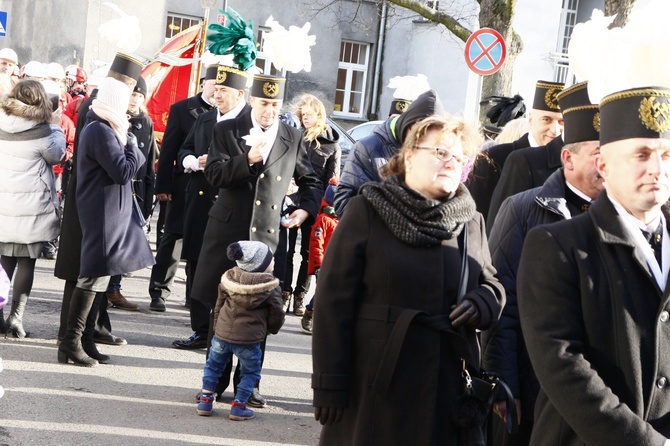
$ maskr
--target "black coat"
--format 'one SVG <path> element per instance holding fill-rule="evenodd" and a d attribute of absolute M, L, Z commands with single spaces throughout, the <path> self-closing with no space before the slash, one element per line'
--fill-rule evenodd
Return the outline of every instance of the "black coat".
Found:
<path fill-rule="evenodd" d="M 98 277 L 121 274 L 139 270 L 155 263 L 147 238 L 133 213 L 132 181 L 140 167 L 146 160 L 138 148 L 134 139 L 129 139 L 125 148 L 108 123 L 97 116 L 92 109 L 87 112 L 87 124 L 80 135 L 77 164 L 77 186 L 76 197 L 82 234 L 80 276 L 89 277 Z"/>
<path fill-rule="evenodd" d="M 541 386 L 536 407 L 532 445 L 553 446 L 614 445 L 659 446 L 670 436 L 670 395 L 667 384 L 670 373 L 670 333 L 668 311 L 670 307 L 670 285 L 661 292 L 642 251 L 624 225 L 623 221 L 603 190 L 588 212 L 569 220 L 535 228 L 528 233 L 520 263 L 518 277 L 518 298 L 521 323 L 531 360 Z M 670 211 L 664 206 L 665 221 L 670 223 Z"/>
<path fill-rule="evenodd" d="M 137 146 L 147 161 L 139 169 L 134 179 L 133 188 L 145 218 L 148 218 L 151 212 L 154 198 L 155 180 L 155 163 L 157 148 L 152 119 L 142 110 L 136 115 L 129 115 L 129 119 L 130 125 L 129 130 L 137 139 Z"/>
<path fill-rule="evenodd" d="M 331 178 L 340 178 L 340 171 L 341 149 L 338 143 L 340 136 L 335 129 L 327 127 L 326 131 L 317 137 L 319 144 L 318 148 L 316 142 L 303 140 L 306 148 L 309 159 L 316 174 L 320 181 L 324 192 L 327 187 Z"/>
<path fill-rule="evenodd" d="M 189 179 L 185 195 L 183 234 L 183 241 L 181 258 L 185 260 L 196 261 L 198 260 L 210 209 L 218 196 L 218 188 L 211 185 L 206 179 L 203 171 L 198 171 L 185 174 Z M 177 164 L 181 166 L 185 158 L 190 155 L 197 157 L 208 154 L 214 126 L 217 122 L 217 110 L 213 109 L 198 116 L 178 154 Z M 246 103 L 240 114 L 247 113 L 252 109 Z"/>
<path fill-rule="evenodd" d="M 485 221 L 488 221 L 488 212 L 490 205 L 492 196 L 497 184 L 507 158 L 513 151 L 529 147 L 530 145 L 527 133 L 517 140 L 511 143 L 495 145 L 491 147 L 486 151 L 479 155 L 475 161 L 473 169 L 468 178 L 466 185 L 470 192 L 477 206 L 477 210 L 484 216 Z"/>
<path fill-rule="evenodd" d="M 78 149 L 80 136 L 86 122 L 89 109 L 92 102 L 97 97 L 97 89 L 95 89 L 89 98 L 83 101 L 80 107 L 77 120 L 72 162 L 72 167 L 64 205 L 59 245 L 54 271 L 54 275 L 62 280 L 76 281 L 80 274 L 81 247 L 82 235 L 76 198 L 77 169 Z"/>
<path fill-rule="evenodd" d="M 537 226 L 572 218 L 565 199 L 565 179 L 562 168 L 550 176 L 543 186 L 528 190 L 510 197 L 503 202 L 498 218 L 492 227 L 489 242 L 492 262 L 505 289 L 507 299 L 501 318 L 495 327 L 482 333 L 482 365 L 485 370 L 500 375 L 509 387 L 515 398 L 522 400 L 521 412 L 523 420 L 533 420 L 533 410 L 540 387 L 532 367 L 521 331 L 517 301 L 517 275 L 523 244 L 528 231 Z"/>
<path fill-rule="evenodd" d="M 299 187 L 300 207 L 308 212 L 312 219 L 316 217 L 323 191 L 302 143 L 302 132 L 280 121 L 277 137 L 265 165 L 261 162 L 249 165 L 247 155 L 250 148 L 241 137 L 249 135 L 252 125 L 251 114 L 247 113 L 235 119 L 219 122 L 214 127 L 213 136 L 204 173 L 209 183 L 219 188 L 218 197 L 210 211 L 192 291 L 192 298 L 214 304 L 217 297 L 217 289 L 222 273 L 236 264 L 226 257 L 227 245 L 240 240 L 251 240 L 264 242 L 275 252 L 278 244 L 281 206 L 292 176 Z"/>
<path fill-rule="evenodd" d="M 539 147 L 530 147 L 512 152 L 506 161 L 499 180 L 492 197 L 487 220 L 487 226 L 490 231 L 502 202 L 508 197 L 536 187 L 542 186 L 549 176 L 562 166 L 561 153 L 563 146 L 562 136 L 558 136 L 545 146 Z"/>
<path fill-rule="evenodd" d="M 365 197 L 357 196 L 350 200 L 347 209 L 328 246 L 320 272 L 315 301 L 313 343 L 313 372 L 314 406 L 346 408 L 341 422 L 322 428 L 320 445 L 458 445 L 455 429 L 450 420 L 450 412 L 462 391 L 461 362 L 447 336 L 415 321 L 409 324 L 406 334 L 395 341 L 391 334 L 404 310 L 419 310 L 431 315 L 448 315 L 457 298 L 461 264 L 461 237 L 446 240 L 440 245 L 425 248 L 409 245 L 393 235 Z M 499 318 L 505 295 L 490 262 L 483 219 L 477 214 L 467 225 L 469 270 L 467 290 L 481 312 L 480 329 L 488 328 Z M 480 357 L 476 330 L 461 330 L 476 358 Z M 401 349 L 395 367 L 388 371 L 381 357 L 394 348 Z M 389 372 L 392 377 L 387 389 L 375 388 L 378 377 Z"/>
<path fill-rule="evenodd" d="M 180 164 L 176 163 L 179 149 L 180 149 L 196 119 L 200 114 L 212 109 L 202 98 L 202 92 L 171 105 L 161 147 L 156 178 L 156 194 L 166 193 L 172 195 L 172 199 L 168 204 L 165 225 L 165 231 L 177 234 L 183 234 L 183 224 L 185 191 L 188 183 L 188 178 L 185 174 Z"/>

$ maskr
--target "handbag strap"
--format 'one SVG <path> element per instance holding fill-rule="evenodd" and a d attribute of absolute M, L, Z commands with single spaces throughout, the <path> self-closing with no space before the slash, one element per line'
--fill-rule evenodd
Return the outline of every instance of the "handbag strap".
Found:
<path fill-rule="evenodd" d="M 466 293 L 467 288 L 467 284 L 469 276 L 469 266 L 467 249 L 468 239 L 468 229 L 466 224 L 463 229 L 462 258 L 461 271 L 460 275 L 458 293 L 457 300 L 457 304 L 462 302 Z"/>

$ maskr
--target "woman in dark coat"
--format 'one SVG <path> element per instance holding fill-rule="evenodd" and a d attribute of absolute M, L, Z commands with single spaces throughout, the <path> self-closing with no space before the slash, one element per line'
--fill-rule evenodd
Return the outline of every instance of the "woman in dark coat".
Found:
<path fill-rule="evenodd" d="M 303 94 L 296 103 L 295 110 L 303 131 L 303 142 L 311 164 L 322 185 L 324 192 L 327 187 L 331 178 L 339 178 L 340 170 L 341 149 L 339 145 L 339 134 L 326 123 L 327 114 L 324 105 L 316 96 L 309 94 Z M 312 278 L 307 274 L 309 249 L 308 245 L 313 221 L 309 219 L 299 227 L 288 229 L 288 252 L 282 292 L 286 311 L 290 303 L 289 301 L 292 293 L 294 298 L 293 309 L 295 315 L 302 316 L 305 311 L 303 300 L 309 290 Z M 300 252 L 301 260 L 295 290 L 292 286 L 293 282 L 293 261 L 297 239 L 300 230 L 302 242 Z"/>
<path fill-rule="evenodd" d="M 491 327 L 499 318 L 504 302 L 504 290 L 494 275 L 486 240 L 484 223 L 468 191 L 461 183 L 463 167 L 479 148 L 476 133 L 459 118 L 434 115 L 418 122 L 406 139 L 403 147 L 385 168 L 385 182 L 365 184 L 359 196 L 353 198 L 330 243 L 321 269 L 314 313 L 313 378 L 315 416 L 324 426 L 320 439 L 321 445 L 459 445 L 459 434 L 451 419 L 451 412 L 462 392 L 462 361 L 449 334 L 458 333 L 466 339 L 460 346 L 480 358 L 476 330 Z M 467 232 L 468 270 L 464 300 L 457 304 L 462 261 L 463 241 Z M 441 332 L 427 325 L 426 320 L 431 317 L 442 322 Z"/>
<path fill-rule="evenodd" d="M 137 138 L 137 146 L 146 160 L 140 167 L 132 181 L 132 190 L 136 198 L 143 217 L 148 220 L 151 214 L 154 197 L 155 181 L 155 163 L 157 147 L 153 127 L 153 123 L 144 106 L 147 90 L 146 81 L 140 76 L 130 99 L 127 114 L 129 124 L 129 131 Z M 107 300 L 116 308 L 133 311 L 139 309 L 138 305 L 127 301 L 121 293 L 121 285 L 122 275 L 116 275 L 111 277 L 107 292 Z"/>
<path fill-rule="evenodd" d="M 66 333 L 59 347 L 58 362 L 67 363 L 69 359 L 79 366 L 95 366 L 99 362 L 91 358 L 82 348 L 81 337 L 96 292 L 106 291 L 110 276 L 138 270 L 153 264 L 153 256 L 147 240 L 137 218 L 133 213 L 132 188 L 131 183 L 137 172 L 146 160 L 138 148 L 136 138 L 128 132 L 129 123 L 125 113 L 129 102 L 130 90 L 127 85 L 112 78 L 105 78 L 100 84 L 97 98 L 92 103 L 87 116 L 87 123 L 80 136 L 77 158 L 76 198 L 82 232 L 80 269 L 76 287 L 72 295 L 69 308 Z"/>

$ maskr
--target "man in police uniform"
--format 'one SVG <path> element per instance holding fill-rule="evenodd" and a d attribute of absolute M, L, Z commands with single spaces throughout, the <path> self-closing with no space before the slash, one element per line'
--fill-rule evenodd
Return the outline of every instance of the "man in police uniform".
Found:
<path fill-rule="evenodd" d="M 285 78 L 256 75 L 253 80 L 250 96 L 251 113 L 245 114 L 233 120 L 226 120 L 215 125 L 204 173 L 210 184 L 219 188 L 218 198 L 211 208 L 200 255 L 199 266 L 194 278 L 192 298 L 213 306 L 216 301 L 221 275 L 236 264 L 226 257 L 227 245 L 240 240 L 264 241 L 274 252 L 277 248 L 282 202 L 293 176 L 299 188 L 299 208 L 288 216 L 288 222 L 280 223 L 286 227 L 297 227 L 307 219 L 316 217 L 323 192 L 318 178 L 314 172 L 302 142 L 302 135 L 300 131 L 280 121 L 279 114 L 283 101 Z M 254 407 L 263 406 L 264 402 L 256 390 L 248 403 Z"/>
<path fill-rule="evenodd" d="M 251 109 L 244 99 L 245 92 L 249 75 L 245 72 L 232 67 L 221 65 L 211 65 L 206 70 L 205 79 L 215 81 L 213 98 L 216 104 L 216 108 L 200 115 L 188 135 L 178 154 L 177 160 L 189 177 L 185 198 L 183 244 L 181 259 L 188 261 L 187 278 L 187 291 L 191 290 L 210 209 L 217 197 L 218 189 L 210 185 L 203 174 L 214 126 L 218 122 L 235 118 L 240 115 L 250 112 Z M 209 319 L 210 307 L 200 300 L 194 300 L 190 306 L 191 327 L 195 334 L 188 339 L 173 341 L 173 347 L 187 349 L 205 348 L 207 344 L 207 336 L 209 329 Z M 160 306 L 165 309 L 164 299 L 160 298 L 158 302 L 152 301 L 152 309 L 160 312 Z"/>

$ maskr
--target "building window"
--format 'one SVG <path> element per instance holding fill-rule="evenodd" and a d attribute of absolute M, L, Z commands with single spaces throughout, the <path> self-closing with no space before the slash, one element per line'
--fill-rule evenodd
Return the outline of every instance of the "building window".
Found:
<path fill-rule="evenodd" d="M 270 28 L 264 27 L 259 27 L 256 38 L 258 47 L 257 50 L 256 67 L 260 70 L 262 74 L 274 76 L 285 76 L 285 70 L 279 70 L 273 65 L 266 55 L 263 50 L 265 33 L 270 32 Z"/>
<path fill-rule="evenodd" d="M 342 41 L 340 52 L 334 108 L 334 112 L 339 116 L 352 117 L 363 117 L 364 103 L 364 99 L 366 95 L 366 83 L 369 60 L 369 45 L 363 43 L 359 43 L 348 41 Z"/>
<path fill-rule="evenodd" d="M 171 38 L 175 35 L 189 28 L 194 25 L 200 24 L 203 20 L 199 18 L 181 15 L 172 13 L 168 13 L 167 20 L 165 39 L 167 40 Z"/>
<path fill-rule="evenodd" d="M 426 6 L 429 8 L 436 10 L 436 11 L 439 10 L 439 1 L 433 1 L 427 0 L 426 2 Z"/>
<path fill-rule="evenodd" d="M 557 53 L 556 62 L 554 70 L 554 80 L 558 82 L 566 82 L 568 74 L 568 63 L 567 54 L 571 36 L 577 20 L 577 12 L 579 5 L 579 0 L 563 0 L 563 5 L 561 17 L 561 26 L 557 46 Z"/>

